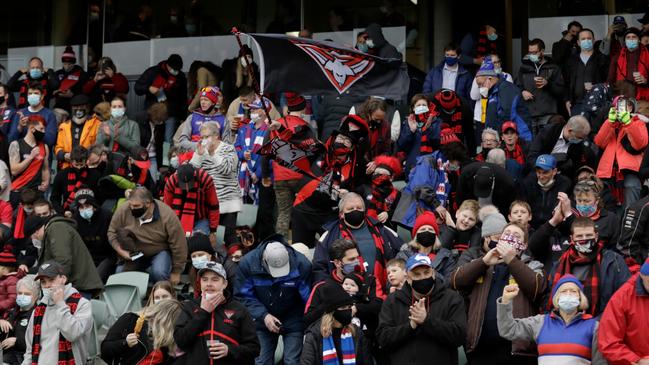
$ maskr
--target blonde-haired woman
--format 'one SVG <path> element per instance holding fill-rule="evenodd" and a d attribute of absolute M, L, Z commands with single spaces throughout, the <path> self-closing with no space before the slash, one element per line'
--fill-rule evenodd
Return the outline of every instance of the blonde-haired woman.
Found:
<path fill-rule="evenodd" d="M 597 336 L 598 320 L 585 312 L 589 305 L 588 300 L 583 292 L 583 284 L 574 276 L 567 274 L 560 279 L 552 290 L 553 312 L 526 318 L 513 318 L 512 308 L 512 300 L 518 295 L 519 289 L 516 284 L 505 286 L 502 297 L 497 301 L 497 323 L 500 336 L 510 341 L 519 340 L 534 342 L 538 345 L 538 365 L 571 364 L 608 364 L 599 352 L 597 346 Z"/>
<path fill-rule="evenodd" d="M 355 310 L 352 297 L 337 283 L 326 284 L 322 289 L 324 300 L 322 304 L 325 311 L 322 318 L 312 324 L 306 331 L 300 361 L 300 365 L 310 365 L 367 364 L 373 364 L 368 345 L 363 336 L 363 331 L 351 322 Z"/>

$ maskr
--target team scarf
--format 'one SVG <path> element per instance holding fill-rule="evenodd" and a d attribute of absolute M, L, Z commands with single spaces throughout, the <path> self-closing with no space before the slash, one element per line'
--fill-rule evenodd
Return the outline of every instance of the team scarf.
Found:
<path fill-rule="evenodd" d="M 66 74 L 65 75 L 61 75 L 62 79 L 61 81 L 60 79 L 60 85 L 59 89 L 62 90 L 69 90 L 73 88 L 79 81 L 81 74 L 82 69 L 79 67 L 75 66 L 73 70 Z"/>
<path fill-rule="evenodd" d="M 47 306 L 45 303 L 40 303 L 34 308 L 33 315 L 33 330 L 32 355 L 32 365 L 38 365 L 41 348 L 42 323 Z M 72 343 L 65 338 L 61 332 L 59 335 L 59 353 L 57 365 L 76 365 L 72 348 Z M 77 291 L 65 300 L 66 303 L 70 309 L 70 313 L 74 315 L 78 306 L 81 296 Z"/>
<path fill-rule="evenodd" d="M 82 185 L 86 183 L 87 175 L 88 173 L 86 168 L 81 171 L 75 171 L 74 169 L 70 169 L 68 172 L 67 186 L 66 189 L 68 196 L 63 206 L 64 210 L 68 210 L 74 201 L 75 199 L 76 192 Z"/>
<path fill-rule="evenodd" d="M 342 364 L 339 360 L 333 339 L 333 335 L 323 338 L 322 349 L 323 347 L 322 360 L 322 365 L 356 365 L 356 358 L 353 334 L 348 328 L 343 328 L 340 339 L 341 340 Z"/>
<path fill-rule="evenodd" d="M 496 42 L 491 41 L 487 38 L 486 27 L 480 30 L 478 38 L 478 43 L 476 49 L 476 57 L 479 58 L 485 56 L 489 54 L 497 54 L 497 46 Z"/>
<path fill-rule="evenodd" d="M 261 163 L 261 156 L 259 154 L 264 142 L 264 138 L 268 128 L 266 123 L 262 123 L 257 129 L 254 122 L 251 121 L 241 129 L 244 136 L 243 145 L 236 146 L 238 150 L 250 151 L 251 156 L 250 160 L 241 159 L 238 179 L 242 197 L 249 197 L 255 204 L 259 204 L 259 197 L 257 184 L 252 183 L 252 175 L 256 169 L 258 163 Z M 261 180 L 261 176 L 257 176 L 257 180 Z"/>
<path fill-rule="evenodd" d="M 161 72 L 157 74 L 152 83 L 154 87 L 165 90 L 166 93 L 175 86 L 176 82 L 176 77 L 170 74 L 167 70 L 166 66 L 166 62 L 162 61 L 160 65 Z"/>
<path fill-rule="evenodd" d="M 22 203 L 20 203 L 17 211 L 15 224 L 14 231 L 14 235 L 13 235 L 15 239 L 21 239 L 25 238 L 24 233 L 24 226 L 26 221 L 27 215 L 25 212 L 24 208 Z"/>
<path fill-rule="evenodd" d="M 372 180 L 372 191 L 368 201 L 367 216 L 378 219 L 378 215 L 382 212 L 390 212 L 393 204 L 395 203 L 398 194 L 398 190 L 394 188 L 390 180 L 390 176 L 386 175 L 382 175 L 379 177 Z"/>
<path fill-rule="evenodd" d="M 591 304 L 588 311 L 592 315 L 596 315 L 599 304 L 599 274 L 601 265 L 603 244 L 600 240 L 593 248 L 593 251 L 585 257 L 580 257 L 573 242 L 569 247 L 561 256 L 558 263 L 557 269 L 554 275 L 551 287 L 554 287 L 565 274 L 571 274 L 574 265 L 588 265 L 588 270 L 587 279 L 583 281 L 584 287 L 583 291 Z M 552 308 L 552 298 L 550 298 L 548 306 Z"/>
<path fill-rule="evenodd" d="M 382 299 L 387 297 L 385 290 L 387 279 L 387 273 L 384 260 L 384 240 L 376 226 L 371 223 L 369 219 L 365 218 L 365 225 L 370 233 L 375 245 L 376 253 L 373 273 L 376 283 L 376 296 Z M 346 224 L 341 220 L 339 223 L 339 227 L 341 234 L 341 238 L 357 243 L 356 242 L 351 232 Z"/>
<path fill-rule="evenodd" d="M 514 160 L 521 165 L 525 165 L 525 158 L 523 150 L 519 142 L 517 142 L 514 147 L 514 148 L 515 149 L 510 151 L 503 143 L 503 148 L 505 152 L 506 156 L 507 159 L 511 159 Z"/>
<path fill-rule="evenodd" d="M 178 185 L 178 175 L 175 174 L 171 177 L 174 188 L 171 208 L 173 209 L 177 217 L 179 217 L 181 224 L 185 233 L 192 233 L 194 228 L 195 218 L 197 213 L 199 197 L 199 179 L 196 175 L 194 180 L 193 185 L 189 190 L 183 191 Z"/>

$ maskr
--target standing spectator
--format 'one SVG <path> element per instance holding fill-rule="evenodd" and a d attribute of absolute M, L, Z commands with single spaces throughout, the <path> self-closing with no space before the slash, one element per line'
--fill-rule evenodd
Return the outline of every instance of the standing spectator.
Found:
<path fill-rule="evenodd" d="M 9 147 L 10 170 L 13 177 L 12 177 L 10 200 L 14 207 L 18 205 L 21 192 L 28 189 L 44 192 L 48 190 L 50 178 L 50 172 L 48 159 L 49 153 L 49 148 L 43 141 L 45 134 L 45 124 L 43 118 L 37 115 L 30 116 L 26 124 L 27 133 L 24 138 L 12 142 Z"/>
<path fill-rule="evenodd" d="M 238 178 L 242 196 L 245 202 L 259 205 L 259 201 L 262 187 L 261 181 L 262 173 L 262 157 L 259 153 L 264 142 L 268 129 L 270 123 L 267 119 L 264 110 L 270 106 L 270 102 L 262 103 L 262 99 L 256 99 L 253 103 L 249 105 L 251 112 L 250 114 L 251 118 L 248 123 L 240 125 L 237 134 L 236 140 L 234 144 L 240 164 Z"/>
<path fill-rule="evenodd" d="M 544 56 L 545 46 L 544 42 L 537 38 L 530 41 L 528 48 L 528 54 L 523 60 L 518 72 L 518 76 L 516 82 L 517 86 L 522 90 L 521 94 L 531 116 L 531 123 L 533 134 L 537 135 L 542 128 L 547 124 L 551 116 L 557 113 L 557 109 L 558 101 L 563 100 L 564 84 L 560 67 L 549 58 Z"/>
<path fill-rule="evenodd" d="M 171 54 L 166 61 L 162 61 L 156 65 L 149 68 L 142 74 L 136 82 L 134 89 L 137 95 L 145 95 L 145 107 L 147 108 L 157 102 L 166 102 L 168 109 L 168 118 L 165 124 L 165 141 L 170 143 L 177 126 L 178 121 L 184 118 L 186 114 L 187 81 L 185 75 L 182 71 L 183 61 L 180 55 L 176 54 Z"/>
<path fill-rule="evenodd" d="M 499 36 L 496 29 L 493 24 L 485 24 L 479 27 L 477 34 L 467 33 L 462 39 L 460 43 L 461 52 L 460 57 L 460 63 L 470 69 L 476 69 L 482 64 L 486 56 L 493 54 L 502 54 L 498 51 L 502 51 L 502 45 L 498 42 Z"/>
<path fill-rule="evenodd" d="M 62 170 L 70 166 L 71 158 L 71 152 L 78 146 L 88 149 L 95 144 L 101 122 L 96 115 L 90 115 L 90 103 L 89 99 L 86 95 L 80 94 L 71 98 L 69 104 L 72 109 L 71 119 L 63 122 L 59 125 L 54 153 L 58 162 L 57 169 Z"/>
<path fill-rule="evenodd" d="M 226 103 L 232 103 L 236 100 L 237 96 L 241 96 L 243 90 L 248 90 L 252 91 L 254 87 L 253 80 L 249 73 L 248 67 L 250 66 L 255 78 L 259 83 L 259 67 L 253 58 L 253 51 L 248 45 L 244 45 L 240 50 L 236 58 L 224 60 L 222 64 L 223 74 L 223 92 Z M 230 115 L 230 109 L 228 109 L 228 115 Z M 252 100 L 247 101 L 252 103 Z"/>
<path fill-rule="evenodd" d="M 365 151 L 365 156 L 367 160 L 371 160 L 377 156 L 391 153 L 392 142 L 391 137 L 391 124 L 392 120 L 387 117 L 388 106 L 385 100 L 377 98 L 369 97 L 358 109 L 357 113 L 367 124 L 369 128 L 369 135 L 367 146 L 362 146 Z"/>
<path fill-rule="evenodd" d="M 595 84 L 605 83 L 607 79 L 609 66 L 609 58 L 594 48 L 595 36 L 592 30 L 585 28 L 580 31 L 578 35 L 579 39 L 579 46 L 581 51 L 570 56 L 567 61 L 564 70 L 566 88 L 564 98 L 567 110 L 570 115 L 578 115 L 587 112 L 586 103 L 590 92 Z"/>
<path fill-rule="evenodd" d="M 425 255 L 415 255 L 407 260 L 407 280 L 402 289 L 396 291 L 389 296 L 382 307 L 379 317 L 379 326 L 376 333 L 380 346 L 388 352 L 391 364 L 409 364 L 418 365 L 431 363 L 431 359 L 444 364 L 458 364 L 457 348 L 463 344 L 466 337 L 467 327 L 467 320 L 464 303 L 460 295 L 445 285 L 433 268 L 430 258 Z"/>
<path fill-rule="evenodd" d="M 419 156 L 430 154 L 439 148 L 441 129 L 441 122 L 437 119 L 440 113 L 426 95 L 422 94 L 417 94 L 412 97 L 410 105 L 410 112 L 405 123 L 402 123 L 401 130 L 396 145 L 398 153 L 405 153 L 405 172 L 406 176 L 414 166 Z"/>
<path fill-rule="evenodd" d="M 148 159 L 152 162 L 149 170 L 157 183 L 160 179 L 159 177 L 160 169 L 164 163 L 164 124 L 168 117 L 166 103 L 154 103 L 145 111 L 136 114 L 135 118 L 139 128 L 140 134 L 140 146 L 145 147 L 148 154 Z"/>
<path fill-rule="evenodd" d="M 611 62 L 613 62 L 625 45 L 625 33 L 627 29 L 627 24 L 624 16 L 618 15 L 613 18 L 613 22 L 608 28 L 606 37 L 602 41 L 599 47 L 600 52 L 605 55 L 609 56 Z"/>
<path fill-rule="evenodd" d="M 219 220 L 220 224 L 226 227 L 225 236 L 225 240 L 226 246 L 236 242 L 236 234 L 235 229 L 238 212 L 242 210 L 242 201 L 237 176 L 238 158 L 234 146 L 221 140 L 219 130 L 218 124 L 214 123 L 201 124 L 200 131 L 200 136 L 201 140 L 190 162 L 195 168 L 199 168 L 203 170 L 212 177 L 218 199 L 219 209 L 220 215 Z"/>
<path fill-rule="evenodd" d="M 62 64 L 62 69 L 56 71 L 56 75 L 59 81 L 59 85 L 58 89 L 53 91 L 51 95 L 55 97 L 55 103 L 53 108 L 59 108 L 70 112 L 70 102 L 73 97 L 82 93 L 82 88 L 88 79 L 88 75 L 81 66 L 76 65 L 76 56 L 71 46 L 66 46 L 61 58 Z"/>
<path fill-rule="evenodd" d="M 649 85 L 647 84 L 649 76 L 649 51 L 646 47 L 642 47 L 639 42 L 640 36 L 640 31 L 636 28 L 632 27 L 627 29 L 624 36 L 625 42 L 625 46 L 611 63 L 608 76 L 608 84 L 613 85 L 618 81 L 622 80 L 634 86 L 635 90 L 634 96 L 638 100 L 649 100 Z"/>
<path fill-rule="evenodd" d="M 215 86 L 207 86 L 201 90 L 201 95 L 199 101 L 201 107 L 194 110 L 181 125 L 175 133 L 173 144 L 185 150 L 195 150 L 200 139 L 200 129 L 203 124 L 208 123 L 217 123 L 219 128 L 221 140 L 230 141 L 234 142 L 236 138 L 236 130 L 226 127 L 226 119 L 222 112 L 222 108 L 223 96 L 219 88 Z"/>
<path fill-rule="evenodd" d="M 223 70 L 218 66 L 209 61 L 204 61 L 196 60 L 191 64 L 187 74 L 188 84 L 189 106 L 187 111 L 191 112 L 200 107 L 200 99 L 203 88 L 213 85 L 219 85 L 222 78 Z"/>
<path fill-rule="evenodd" d="M 187 245 L 182 226 L 175 213 L 170 207 L 153 197 L 146 188 L 138 187 L 131 192 L 128 198 L 128 204 L 123 204 L 117 208 L 112 218 L 108 231 L 108 237 L 110 244 L 124 263 L 118 266 L 117 271 L 144 270 L 151 266 L 151 278 L 153 282 L 168 280 L 174 285 L 180 282 L 180 275 L 185 267 L 187 256 Z M 131 257 L 131 252 L 138 250 L 145 256 L 134 261 Z M 133 244 L 133 251 L 123 248 L 129 243 L 126 239 L 130 237 Z"/>
<path fill-rule="evenodd" d="M 376 167 L 373 172 L 370 193 L 366 198 L 368 207 L 367 212 L 368 217 L 377 220 L 383 224 L 390 225 L 395 210 L 400 197 L 400 191 L 394 187 L 393 182 L 395 178 L 401 175 L 401 166 L 398 159 L 391 156 L 382 155 L 376 157 L 373 162 Z"/>
<path fill-rule="evenodd" d="M 649 257 L 649 196 L 646 196 L 626 208 L 623 216 L 620 236 L 616 248 L 629 262 L 629 266 L 640 265 L 646 257 Z"/>
<path fill-rule="evenodd" d="M 185 163 L 180 166 L 176 172 L 167 179 L 164 191 L 164 200 L 165 204 L 172 208 L 180 221 L 186 237 L 198 231 L 208 234 L 215 234 L 219 223 L 219 203 L 216 192 L 214 183 L 210 175 L 200 168 L 195 168 L 190 163 Z"/>
<path fill-rule="evenodd" d="M 101 177 L 100 172 L 95 169 L 88 169 L 86 163 L 88 156 L 88 152 L 84 147 L 76 146 L 70 155 L 71 166 L 58 171 L 54 179 L 51 190 L 50 201 L 55 210 L 60 214 L 64 214 L 68 217 L 71 217 L 72 207 L 75 197 L 76 192 L 83 187 L 88 187 L 92 189 L 96 189 Z"/>
<path fill-rule="evenodd" d="M 563 69 L 570 58 L 577 54 L 581 45 L 578 41 L 578 36 L 584 27 L 577 21 L 572 21 L 568 24 L 567 29 L 562 32 L 562 39 L 552 44 L 552 57 L 557 66 Z M 568 74 L 564 68 L 564 75 L 568 75 Z"/>
<path fill-rule="evenodd" d="M 44 69 L 43 62 L 39 57 L 32 57 L 28 64 L 28 68 L 22 68 L 13 75 L 7 84 L 11 92 L 19 92 L 19 98 L 17 104 L 17 108 L 23 108 L 33 104 L 28 104 L 28 92 L 32 85 L 36 84 L 40 85 L 42 100 L 42 105 L 49 106 L 49 102 L 53 95 L 53 92 L 59 88 L 59 80 L 52 69 Z"/>
<path fill-rule="evenodd" d="M 8 137 L 9 142 L 15 141 L 25 136 L 27 132 L 27 121 L 33 116 L 42 118 L 45 129 L 44 142 L 52 150 L 57 137 L 57 121 L 53 112 L 45 106 L 43 95 L 44 91 L 41 85 L 37 83 L 29 84 L 27 99 L 29 105 L 18 111 L 14 114 Z"/>
<path fill-rule="evenodd" d="M 394 59 L 402 59 L 402 54 L 391 44 L 385 39 L 381 26 L 375 22 L 371 24 L 364 30 L 368 37 L 365 42 L 369 49 L 369 53 L 381 58 Z"/>
<path fill-rule="evenodd" d="M 0 145 L 0 159 L 8 163 L 6 156 L 6 149 L 9 143 L 7 140 L 9 134 L 12 121 L 16 112 L 15 106 L 10 103 L 11 98 L 11 93 L 8 86 L 0 83 L 0 131 L 3 138 Z"/>
<path fill-rule="evenodd" d="M 250 113 L 251 113 L 249 105 L 253 103 L 257 99 L 257 95 L 252 87 L 245 86 L 240 88 L 238 97 L 229 104 L 226 115 L 225 129 L 222 133 L 225 141 L 229 143 L 234 143 L 236 136 L 236 132 L 244 119 L 250 119 Z M 272 120 L 277 120 L 281 118 L 281 115 L 274 105 L 270 100 L 264 99 L 266 102 L 270 102 L 270 108 L 268 112 Z"/>
<path fill-rule="evenodd" d="M 93 323 L 90 301 L 82 296 L 72 284 L 68 282 L 67 272 L 62 265 L 55 261 L 48 261 L 41 264 L 35 280 L 40 280 L 43 296 L 34 309 L 25 334 L 26 349 L 23 364 L 83 364 L 88 358 L 88 352 L 87 345 L 90 339 Z"/>
<path fill-rule="evenodd" d="M 628 207 L 640 199 L 642 183 L 638 175 L 645 150 L 649 140 L 645 123 L 634 108 L 633 100 L 622 97 L 618 97 L 609 111 L 608 118 L 602 125 L 594 139 L 595 144 L 603 150 L 597 169 L 597 178 L 612 180 L 612 186 L 616 184 L 620 174 L 623 176 L 624 190 L 624 208 Z"/>
<path fill-rule="evenodd" d="M 9 365 L 21 365 L 26 349 L 26 341 L 25 336 L 28 324 L 35 304 L 39 297 L 40 289 L 39 283 L 30 276 L 19 280 L 16 285 L 16 305 L 5 319 L 0 319 L 0 328 L 6 337 L 3 341 L 3 362 Z"/>
<path fill-rule="evenodd" d="M 423 88 L 423 94 L 433 94 L 442 89 L 446 89 L 455 91 L 455 93 L 466 101 L 470 100 L 470 92 L 472 80 L 472 75 L 459 62 L 461 50 L 455 43 L 449 43 L 444 48 L 444 61 L 428 72 Z"/>
<path fill-rule="evenodd" d="M 140 135 L 139 128 L 136 122 L 128 118 L 126 114 L 126 101 L 124 96 L 115 96 L 110 103 L 110 112 L 111 116 L 109 120 L 101 124 L 96 139 L 96 144 L 106 146 L 111 152 L 119 152 L 125 155 L 134 154 L 140 147 Z"/>
<path fill-rule="evenodd" d="M 83 87 L 83 93 L 89 96 L 91 106 L 94 106 L 101 102 L 110 102 L 115 96 L 127 94 L 129 90 L 129 83 L 125 76 L 121 73 L 117 72 L 117 68 L 111 58 L 107 57 L 102 57 L 97 64 L 99 70 L 95 73 L 94 77 L 88 80 Z"/>
<path fill-rule="evenodd" d="M 485 119 L 483 115 L 483 111 L 486 107 L 487 97 L 481 95 L 479 86 L 477 83 L 477 77 L 474 77 L 470 92 L 471 99 L 474 103 L 473 116 L 474 130 L 475 136 L 471 142 L 475 144 L 476 141 L 480 139 L 481 134 L 484 127 Z M 512 83 L 514 82 L 512 75 L 502 70 L 502 62 L 498 54 L 490 54 L 485 57 L 485 61 L 493 63 L 495 72 L 497 76 L 505 81 Z M 467 136 L 467 140 L 471 138 L 471 136 Z"/>
<path fill-rule="evenodd" d="M 286 243 L 282 237 L 277 234 L 268 238 L 257 247 L 244 256 L 240 261 L 234 285 L 235 296 L 250 312 L 256 324 L 257 336 L 261 345 L 261 352 L 255 363 L 259 365 L 272 365 L 278 338 L 281 332 L 284 344 L 283 359 L 285 365 L 298 365 L 302 346 L 304 329 L 303 318 L 304 308 L 310 292 L 311 276 L 311 265 L 306 257 L 298 253 Z"/>
<path fill-rule="evenodd" d="M 473 199 L 478 201 L 481 207 L 491 204 L 495 205 L 500 211 L 507 212 L 511 203 L 515 198 L 516 187 L 511 177 L 504 168 L 491 163 L 481 162 L 475 162 L 463 167 L 458 183 L 456 202 L 460 205 L 464 200 Z"/>
<path fill-rule="evenodd" d="M 431 98 L 432 103 L 435 105 L 435 109 L 439 112 L 437 116 L 441 122 L 440 130 L 443 130 L 447 128 L 451 129 L 456 136 L 463 142 L 472 153 L 475 151 L 475 145 L 473 125 L 470 109 L 472 104 L 471 99 L 468 99 L 456 92 L 448 89 L 440 89 Z"/>
<path fill-rule="evenodd" d="M 648 363 L 649 355 L 649 343 L 645 340 L 643 335 L 649 327 L 649 315 L 647 311 L 649 307 L 649 258 L 642 265 L 640 272 L 632 277 L 614 294 L 601 318 L 598 341 L 599 349 L 607 361 L 612 365 L 633 364 L 644 365 Z"/>

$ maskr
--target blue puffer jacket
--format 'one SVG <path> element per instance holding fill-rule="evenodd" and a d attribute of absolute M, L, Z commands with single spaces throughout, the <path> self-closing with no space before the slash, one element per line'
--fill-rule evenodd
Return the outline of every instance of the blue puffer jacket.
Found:
<path fill-rule="evenodd" d="M 532 140 L 532 134 L 530 128 L 530 117 L 528 109 L 521 101 L 521 91 L 517 86 L 500 78 L 498 83 L 492 87 L 489 91 L 486 115 L 486 126 L 501 132 L 501 126 L 506 121 L 514 121 L 518 129 L 519 137 L 528 142 Z"/>
<path fill-rule="evenodd" d="M 288 245 L 281 235 L 275 235 L 268 238 L 252 251 L 246 254 L 240 261 L 235 279 L 234 286 L 235 297 L 249 309 L 258 330 L 265 329 L 264 318 L 266 314 L 270 314 L 278 318 L 282 323 L 282 332 L 303 332 L 303 320 L 304 306 L 308 299 L 311 289 L 311 264 L 305 256 L 298 253 Z M 263 264 L 263 253 L 268 243 L 278 241 L 287 246 L 289 255 L 290 271 L 288 275 L 280 278 L 273 278 Z"/>
<path fill-rule="evenodd" d="M 442 62 L 430 70 L 426 77 L 423 88 L 423 93 L 428 94 L 433 94 L 442 89 L 443 81 L 443 70 L 445 63 L 443 60 Z M 461 65 L 459 65 L 454 91 L 462 98 L 466 101 L 471 101 L 470 94 L 473 80 L 473 76 Z"/>

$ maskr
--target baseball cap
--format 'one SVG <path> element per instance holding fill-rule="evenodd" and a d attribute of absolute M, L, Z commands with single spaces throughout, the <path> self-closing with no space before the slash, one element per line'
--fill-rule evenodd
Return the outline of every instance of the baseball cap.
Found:
<path fill-rule="evenodd" d="M 188 163 L 180 165 L 177 171 L 177 176 L 178 186 L 183 190 L 189 190 L 193 187 L 195 178 L 194 177 L 194 167 Z"/>
<path fill-rule="evenodd" d="M 431 259 L 427 255 L 419 253 L 408 258 L 406 265 L 408 273 L 410 271 L 411 271 L 417 267 L 422 266 L 427 266 L 431 268 L 432 268 L 432 263 Z"/>
<path fill-rule="evenodd" d="M 271 276 L 275 278 L 282 277 L 288 275 L 290 270 L 289 257 L 287 247 L 280 242 L 275 241 L 267 244 L 263 253 L 263 260 L 267 267 Z"/>
<path fill-rule="evenodd" d="M 227 275 L 225 270 L 222 264 L 215 262 L 211 261 L 206 263 L 204 268 L 203 268 L 198 271 L 198 276 L 200 277 L 206 272 L 210 271 L 215 273 L 225 279 L 227 279 Z"/>
<path fill-rule="evenodd" d="M 23 231 L 24 237 L 29 237 L 41 227 L 49 222 L 49 217 L 44 217 L 33 215 L 27 218 L 24 225 Z"/>
<path fill-rule="evenodd" d="M 503 133 L 505 133 L 507 130 L 512 129 L 516 132 L 518 132 L 516 123 L 512 121 L 507 121 L 502 124 L 501 131 Z"/>
<path fill-rule="evenodd" d="M 55 261 L 51 260 L 40 265 L 35 280 L 39 280 L 45 277 L 50 278 L 54 278 L 59 275 L 66 275 L 63 266 L 59 263 Z"/>
<path fill-rule="evenodd" d="M 624 16 L 618 15 L 619 16 L 615 16 L 613 20 L 613 24 L 627 24 L 625 19 Z"/>
<path fill-rule="evenodd" d="M 489 197 L 492 191 L 493 185 L 494 187 L 495 178 L 494 174 L 490 166 L 485 166 L 480 167 L 476 172 L 474 178 L 474 195 L 479 198 L 484 198 Z"/>
<path fill-rule="evenodd" d="M 537 157 L 535 165 L 536 168 L 540 168 L 545 171 L 547 171 L 556 168 L 556 158 L 553 156 L 549 154 L 544 154 Z"/>

